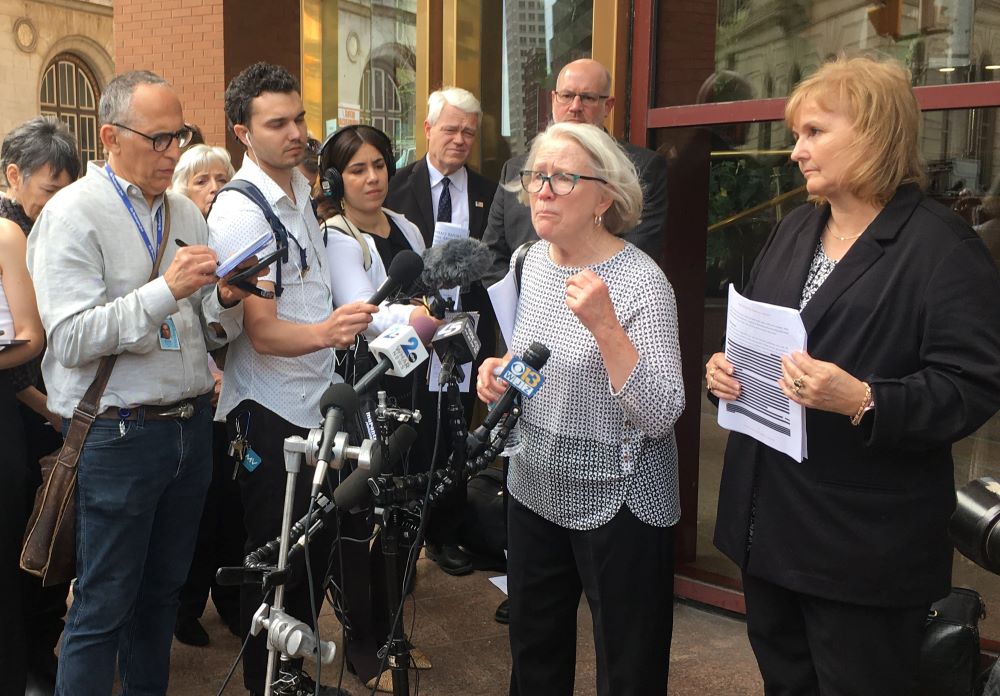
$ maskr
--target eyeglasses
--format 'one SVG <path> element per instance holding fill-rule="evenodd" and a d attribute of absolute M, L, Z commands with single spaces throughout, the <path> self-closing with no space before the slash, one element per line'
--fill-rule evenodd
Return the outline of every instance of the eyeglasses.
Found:
<path fill-rule="evenodd" d="M 579 180 L 596 181 L 607 185 L 607 180 L 596 177 L 570 173 L 555 173 L 551 175 L 547 175 L 541 172 L 530 170 L 521 170 L 520 175 L 521 186 L 525 191 L 532 194 L 540 192 L 547 181 L 553 194 L 563 196 L 571 193 Z"/>
<path fill-rule="evenodd" d="M 152 142 L 153 151 L 161 152 L 166 151 L 170 146 L 173 140 L 176 139 L 180 148 L 184 147 L 191 142 L 193 135 L 193 129 L 186 125 L 175 132 L 165 132 L 149 135 L 136 130 L 119 123 L 113 122 L 112 125 L 138 135 Z"/>
<path fill-rule="evenodd" d="M 320 153 L 322 148 L 322 144 L 317 139 L 313 138 L 308 138 L 305 147 L 307 153 L 314 156 L 318 156 Z"/>
<path fill-rule="evenodd" d="M 608 99 L 611 95 L 602 95 L 591 93 L 578 93 L 567 91 L 553 91 L 556 101 L 561 104 L 571 104 L 578 96 L 584 106 L 596 106 L 600 101 Z"/>

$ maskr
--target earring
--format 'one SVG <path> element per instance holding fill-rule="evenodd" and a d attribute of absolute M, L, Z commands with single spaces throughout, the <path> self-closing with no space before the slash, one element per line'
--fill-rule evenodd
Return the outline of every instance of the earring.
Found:
<path fill-rule="evenodd" d="M 599 227 L 603 226 L 603 214 L 599 214 L 595 216 L 594 221 L 594 225 L 595 227 Z"/>

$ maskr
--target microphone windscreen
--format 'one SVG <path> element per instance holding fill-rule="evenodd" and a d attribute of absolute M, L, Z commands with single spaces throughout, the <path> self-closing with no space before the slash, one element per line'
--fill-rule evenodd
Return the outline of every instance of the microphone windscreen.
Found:
<path fill-rule="evenodd" d="M 410 250 L 403 250 L 396 254 L 391 261 L 388 271 L 388 276 L 405 288 L 413 283 L 421 274 L 424 269 L 424 262 L 420 255 Z"/>
<path fill-rule="evenodd" d="M 423 314 L 418 314 L 411 317 L 409 321 L 410 326 L 414 329 L 422 343 L 429 346 L 439 323 L 430 317 Z"/>
<path fill-rule="evenodd" d="M 492 253 L 487 245 L 479 240 L 468 238 L 456 238 L 434 246 L 424 252 L 424 267 L 420 283 L 432 291 L 460 286 L 467 286 L 482 279 L 492 265 Z"/>
<path fill-rule="evenodd" d="M 347 384 L 343 383 L 338 383 L 330 386 L 321 396 L 320 405 L 321 414 L 325 416 L 328 410 L 332 407 L 340 408 L 344 414 L 345 419 L 353 416 L 359 408 L 359 398 L 354 388 Z"/>

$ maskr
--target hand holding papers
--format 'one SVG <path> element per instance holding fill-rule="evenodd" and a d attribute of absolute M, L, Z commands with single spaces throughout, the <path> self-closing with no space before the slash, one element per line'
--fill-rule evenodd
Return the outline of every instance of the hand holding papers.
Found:
<path fill-rule="evenodd" d="M 777 306 L 745 299 L 730 284 L 725 357 L 735 366 L 735 375 L 742 389 L 735 401 L 720 401 L 718 420 L 721 427 L 746 434 L 800 462 L 807 457 L 807 447 L 804 414 L 805 408 L 784 396 L 777 384 L 782 375 L 781 356 L 806 348 L 807 336 L 798 311 L 790 308 Z"/>

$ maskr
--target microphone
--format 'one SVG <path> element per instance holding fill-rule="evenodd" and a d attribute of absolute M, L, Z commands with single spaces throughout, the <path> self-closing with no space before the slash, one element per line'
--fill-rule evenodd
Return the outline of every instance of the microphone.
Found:
<path fill-rule="evenodd" d="M 377 365 L 358 380 L 354 386 L 354 391 L 358 394 L 364 393 L 384 374 L 401 377 L 408 375 L 419 365 L 427 359 L 428 353 L 414 327 L 406 324 L 398 324 L 389 328 L 369 343 L 369 350 L 377 359 Z"/>
<path fill-rule="evenodd" d="M 334 455 L 335 440 L 338 433 L 343 430 L 346 419 L 352 417 L 357 410 L 359 405 L 358 394 L 351 386 L 343 383 L 331 385 L 321 397 L 320 410 L 324 417 L 323 431 L 318 450 L 318 454 L 313 481 L 311 496 L 316 497 L 319 492 L 326 475 L 331 459 Z"/>
<path fill-rule="evenodd" d="M 530 398 L 540 386 L 543 378 L 538 373 L 550 356 L 549 348 L 540 343 L 533 341 L 525 351 L 521 360 L 514 356 L 504 369 L 501 378 L 509 382 L 509 386 L 487 415 L 482 424 L 468 436 L 467 443 L 470 454 L 477 453 L 489 440 L 490 434 L 502 418 L 510 409 L 517 395 L 522 394 Z"/>
<path fill-rule="evenodd" d="M 419 289 L 429 292 L 461 286 L 468 286 L 477 281 L 481 280 L 492 265 L 493 260 L 492 253 L 487 245 L 479 240 L 465 237 L 449 240 L 431 247 L 423 253 L 423 269 L 420 275 Z"/>
<path fill-rule="evenodd" d="M 386 278 L 367 302 L 374 305 L 378 305 L 401 288 L 410 286 L 416 281 L 424 267 L 423 261 L 417 253 L 410 250 L 403 250 L 396 254 L 391 261 Z"/>
<path fill-rule="evenodd" d="M 369 469 L 357 468 L 337 486 L 333 494 L 334 503 L 339 510 L 349 510 L 362 504 L 372 492 L 368 484 L 369 480 L 382 474 L 398 461 L 416 440 L 418 431 L 405 424 L 399 426 L 389 438 L 386 448 L 374 447 Z"/>
<path fill-rule="evenodd" d="M 443 383 L 454 369 L 456 365 L 461 365 L 473 361 L 478 354 L 481 347 L 481 343 L 476 333 L 476 326 L 471 317 L 465 313 L 460 313 L 447 323 L 439 326 L 431 341 L 434 350 L 442 361 L 441 379 Z"/>

